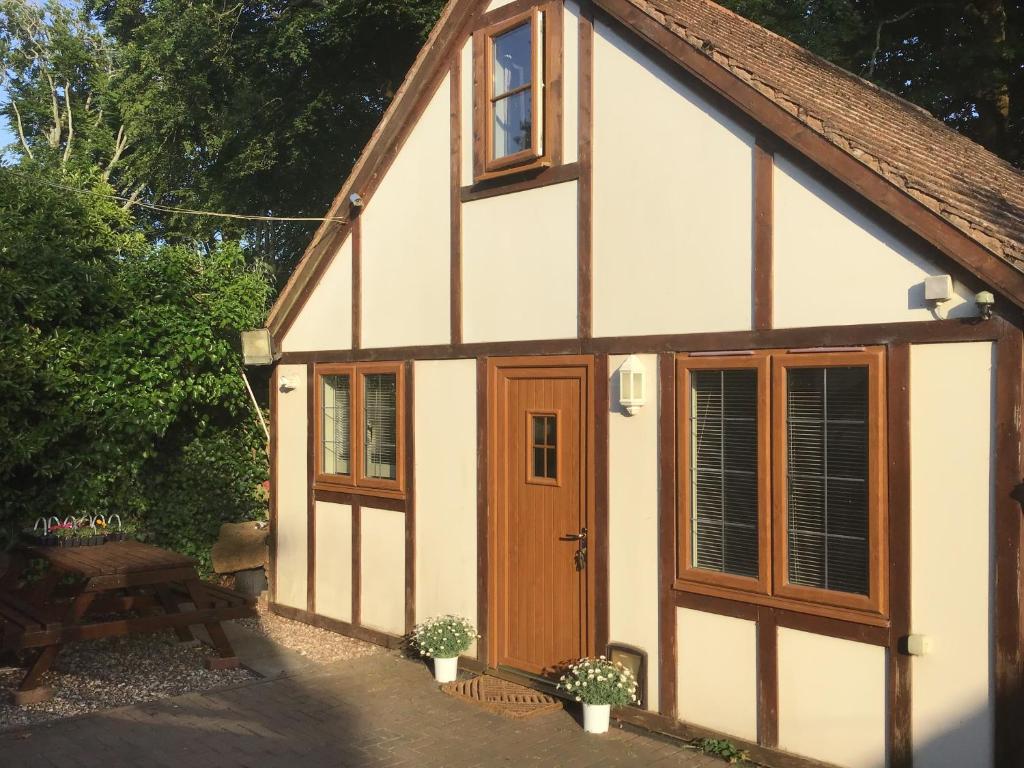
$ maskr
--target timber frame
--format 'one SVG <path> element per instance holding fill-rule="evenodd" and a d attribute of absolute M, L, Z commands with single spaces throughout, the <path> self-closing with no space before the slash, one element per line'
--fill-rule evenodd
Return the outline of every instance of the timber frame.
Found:
<path fill-rule="evenodd" d="M 280 363 L 305 365 L 312 383 L 315 364 L 401 361 L 405 369 L 406 498 L 386 499 L 308 486 L 308 600 L 306 611 L 278 604 L 271 584 L 271 608 L 282 615 L 395 648 L 401 639 L 360 625 L 359 521 L 361 505 L 400 511 L 406 518 L 406 630 L 415 618 L 415 495 L 413 421 L 413 361 L 459 359 L 477 361 L 477 574 L 489 569 L 488 497 L 491 492 L 488 419 L 489 367 L 493 358 L 513 356 L 589 356 L 597 383 L 608 379 L 609 355 L 650 353 L 658 355 L 659 403 L 658 429 L 659 643 L 658 655 L 660 715 L 629 708 L 616 712 L 621 721 L 685 738 L 718 734 L 676 720 L 676 608 L 687 607 L 757 622 L 757 743 L 743 744 L 753 759 L 775 766 L 814 766 L 815 762 L 778 751 L 778 627 L 787 627 L 887 648 L 886 715 L 888 762 L 892 768 L 911 766 L 911 664 L 903 643 L 910 630 L 910 345 L 984 340 L 995 344 L 998 365 L 995 377 L 994 535 L 995 569 L 994 604 L 995 765 L 1010 765 L 1024 750 L 1024 663 L 1021 554 L 1024 538 L 1019 490 L 1024 472 L 1020 422 L 1024 401 L 1024 341 L 1020 308 L 1024 306 L 1024 275 L 956 227 L 801 122 L 709 56 L 702 54 L 626 0 L 581 0 L 579 20 L 578 160 L 505 179 L 463 186 L 460 160 L 462 148 L 460 82 L 473 74 L 462 70 L 459 51 L 471 32 L 537 4 L 520 0 L 486 14 L 476 0 L 452 0 L 327 214 L 350 219 L 345 223 L 324 222 L 271 312 L 268 325 L 277 340 L 284 337 L 346 237 L 353 236 L 352 349 L 283 353 Z M 675 589 L 677 566 L 677 354 L 725 351 L 875 345 L 885 347 L 888 574 L 888 619 L 875 624 Z M 593 338 L 592 329 L 592 64 L 595 15 L 624 27 L 660 60 L 675 63 L 690 82 L 755 131 L 753 317 L 751 331 Z M 773 327 L 772 266 L 772 168 L 775 152 L 784 147 L 800 156 L 835 188 L 853 195 L 873 218 L 906 229 L 972 290 L 989 285 L 1003 298 L 992 321 L 951 320 L 777 329 Z M 370 349 L 360 348 L 360 225 L 347 197 L 356 190 L 368 203 L 419 115 L 444 78 L 451 76 L 451 340 L 448 344 Z M 465 344 L 462 332 L 461 203 L 568 181 L 578 183 L 577 333 L 573 338 Z M 350 503 L 353 517 L 353 614 L 349 624 L 315 614 L 315 501 Z M 595 387 L 594 464 L 594 632 L 598 649 L 608 643 L 608 390 Z M 489 627 L 489 593 L 485 579 L 478 580 L 478 627 Z M 487 632 L 478 641 L 478 659 L 462 659 L 468 669 L 485 669 L 490 652 Z M 271 520 L 276 533 L 276 472 L 271 462 Z M 278 376 L 271 377 L 271 410 L 276 413 Z M 276 453 L 279 430 L 271 423 L 271 452 Z M 307 458 L 312 472 L 315 454 L 311 435 Z M 276 534 L 270 540 L 271 559 L 276 558 Z"/>

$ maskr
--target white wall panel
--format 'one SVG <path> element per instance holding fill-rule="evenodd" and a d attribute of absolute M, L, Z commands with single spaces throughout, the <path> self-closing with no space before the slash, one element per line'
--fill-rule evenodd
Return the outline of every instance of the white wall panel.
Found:
<path fill-rule="evenodd" d="M 593 188 L 593 317 L 595 337 L 750 329 L 752 320 L 752 135 L 732 121 L 688 85 L 608 25 L 596 23 L 594 46 Z"/>
<path fill-rule="evenodd" d="M 756 622 L 689 609 L 677 608 L 677 711 L 680 719 L 749 741 L 757 741 L 757 661 Z"/>
<path fill-rule="evenodd" d="M 778 628 L 778 657 L 779 699 L 778 703 L 779 745 L 781 749 L 847 768 L 884 768 L 886 764 L 886 648 L 784 628 Z"/>
<path fill-rule="evenodd" d="M 610 386 L 609 441 L 609 634 L 611 642 L 623 642 L 646 650 L 648 657 L 647 701 L 642 702 L 646 709 L 658 710 L 659 672 L 657 661 L 659 652 L 657 462 L 657 356 L 644 355 L 639 357 L 646 368 L 648 379 L 648 404 L 633 416 L 625 416 L 618 404 L 617 370 L 625 360 L 624 356 L 610 356 L 611 382 L 597 382 L 597 386 Z"/>
<path fill-rule="evenodd" d="M 577 185 L 573 181 L 463 204 L 463 334 L 465 342 L 525 340 L 575 337 L 577 332 L 576 309 L 577 275 Z"/>
<path fill-rule="evenodd" d="M 347 238 L 335 254 L 316 287 L 300 310 L 291 327 L 281 342 L 281 349 L 286 352 L 301 351 L 342 350 L 351 348 L 352 292 L 352 247 L 351 236 Z"/>
<path fill-rule="evenodd" d="M 401 636 L 405 633 L 405 516 L 403 512 L 360 507 L 360 532 L 361 549 L 360 564 L 360 619 L 364 626 Z"/>
<path fill-rule="evenodd" d="M 456 614 L 477 622 L 477 532 L 476 485 L 477 479 L 476 360 L 418 361 L 415 367 L 416 573 L 416 618 L 418 622 L 432 616 Z"/>
<path fill-rule="evenodd" d="M 282 378 L 290 379 L 295 388 L 287 392 L 279 390 L 277 394 L 277 412 L 274 416 L 277 442 L 275 459 L 277 463 L 276 520 L 276 602 L 303 610 L 307 609 L 307 511 L 307 369 L 305 365 L 278 365 L 278 382 Z"/>
<path fill-rule="evenodd" d="M 315 507 L 316 520 L 315 539 L 315 613 L 346 622 L 352 621 L 352 507 L 347 505 L 317 501 Z"/>
<path fill-rule="evenodd" d="M 909 242 L 881 225 L 782 155 L 776 155 L 774 178 L 774 243 L 773 266 L 774 294 L 774 323 L 777 328 L 929 320 L 934 317 L 924 301 L 923 282 L 926 276 L 948 272 L 930 261 Z M 958 295 L 944 307 L 952 317 L 975 314 L 974 302 L 965 303 L 964 296 L 972 296 L 960 285 L 954 286 Z"/>
<path fill-rule="evenodd" d="M 449 298 L 450 276 L 450 77 L 446 76 L 428 104 L 361 216 L 361 343 L 364 348 L 442 344 L 450 341 Z"/>
<path fill-rule="evenodd" d="M 934 648 L 929 655 L 912 658 L 912 727 L 915 768 L 952 768 L 991 765 L 993 745 L 992 600 L 993 497 L 992 492 L 994 349 L 991 343 L 913 345 L 911 352 L 911 593 L 912 631 L 931 636 Z"/>

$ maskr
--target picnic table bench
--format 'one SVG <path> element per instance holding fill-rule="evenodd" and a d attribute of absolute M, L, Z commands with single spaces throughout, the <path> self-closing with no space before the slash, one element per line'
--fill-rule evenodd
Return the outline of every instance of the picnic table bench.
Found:
<path fill-rule="evenodd" d="M 218 655 L 205 660 L 211 670 L 238 667 L 238 660 L 220 622 L 255 615 L 254 600 L 233 591 L 199 580 L 194 559 L 133 540 L 80 547 L 24 547 L 15 554 L 17 562 L 0 584 L 0 650 L 37 649 L 36 655 L 13 697 L 16 704 L 28 704 L 47 700 L 53 692 L 40 682 L 65 643 L 172 629 L 181 641 L 194 640 L 190 627 L 203 624 Z M 29 559 L 42 559 L 50 566 L 38 582 L 19 586 Z M 71 586 L 62 586 L 69 576 L 73 578 Z"/>

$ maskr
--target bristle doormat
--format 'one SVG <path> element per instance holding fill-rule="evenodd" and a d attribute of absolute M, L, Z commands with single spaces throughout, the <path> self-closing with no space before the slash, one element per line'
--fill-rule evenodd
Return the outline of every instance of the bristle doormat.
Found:
<path fill-rule="evenodd" d="M 523 719 L 562 709 L 562 702 L 556 698 L 520 685 L 490 676 L 485 675 L 466 680 L 458 680 L 441 686 L 441 690 L 448 695 L 474 703 L 490 711 L 512 719 Z"/>

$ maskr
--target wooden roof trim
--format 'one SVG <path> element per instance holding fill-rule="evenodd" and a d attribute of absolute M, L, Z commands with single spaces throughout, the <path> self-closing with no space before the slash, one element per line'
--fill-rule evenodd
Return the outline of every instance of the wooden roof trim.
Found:
<path fill-rule="evenodd" d="M 886 178 L 834 144 L 729 69 L 675 33 L 663 22 L 646 13 L 628 0 L 593 0 L 607 14 L 645 40 L 793 149 L 819 166 L 985 282 L 989 287 L 1024 309 L 1024 275 L 986 247 Z"/>
<path fill-rule="evenodd" d="M 462 32 L 483 4 L 482 0 L 449 0 L 427 40 L 328 210 L 327 218 L 346 218 L 349 211 L 348 197 L 354 190 L 363 197 L 365 205 L 410 132 L 416 116 L 432 95 L 440 74 L 450 62 L 453 50 L 462 40 Z M 351 220 L 344 223 L 325 221 L 318 227 L 298 264 L 270 310 L 266 325 L 279 341 L 287 331 L 333 255 L 343 243 L 351 228 Z"/>

